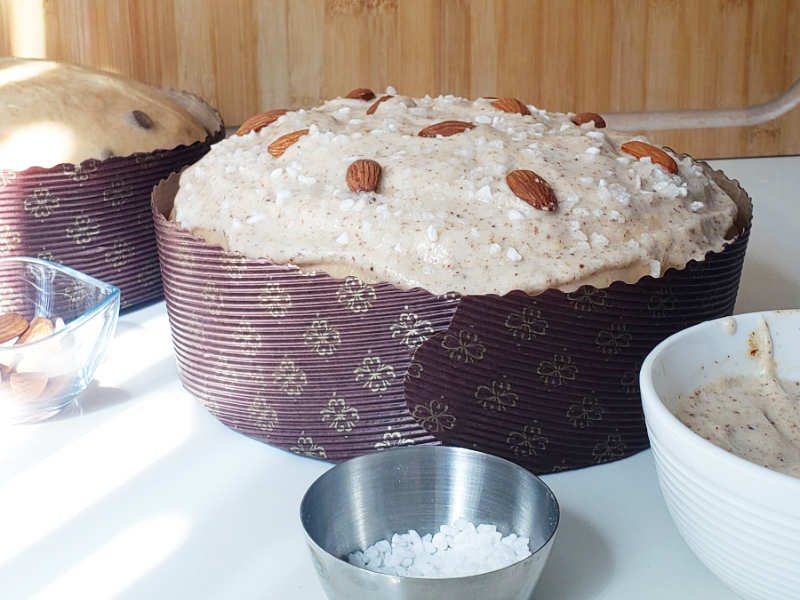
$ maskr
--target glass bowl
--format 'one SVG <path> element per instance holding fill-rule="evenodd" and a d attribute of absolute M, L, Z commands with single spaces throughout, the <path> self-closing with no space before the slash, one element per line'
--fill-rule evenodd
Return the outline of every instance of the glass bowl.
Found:
<path fill-rule="evenodd" d="M 0 420 L 16 423 L 40 421 L 54 415 L 65 407 L 87 387 L 103 357 L 115 330 L 119 311 L 120 293 L 119 289 L 68 267 L 39 259 L 22 257 L 0 258 L 0 333 L 3 339 L 27 325 L 27 331 L 0 344 Z"/>

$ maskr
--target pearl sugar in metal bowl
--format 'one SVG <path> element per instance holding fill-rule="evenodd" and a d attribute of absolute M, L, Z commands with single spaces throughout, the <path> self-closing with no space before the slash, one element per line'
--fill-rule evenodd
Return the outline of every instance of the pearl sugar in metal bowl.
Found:
<path fill-rule="evenodd" d="M 551 550 L 559 522 L 558 501 L 544 482 L 527 470 L 501 458 L 466 449 L 440 446 L 419 446 L 381 452 L 351 459 L 332 468 L 313 483 L 301 502 L 301 519 L 317 573 L 328 597 L 333 600 L 367 597 L 377 600 L 441 600 L 471 598 L 491 598 L 495 600 L 529 600 Z"/>

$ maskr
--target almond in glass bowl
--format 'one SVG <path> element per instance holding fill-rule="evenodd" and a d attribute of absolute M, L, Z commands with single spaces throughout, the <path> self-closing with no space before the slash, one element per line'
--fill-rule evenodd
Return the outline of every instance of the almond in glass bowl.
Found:
<path fill-rule="evenodd" d="M 104 355 L 109 341 L 113 336 L 119 312 L 120 293 L 118 288 L 61 265 L 34 258 L 0 258 L 0 281 L 4 282 L 0 294 L 0 420 L 16 423 L 41 421 L 54 415 L 67 406 L 88 385 Z"/>

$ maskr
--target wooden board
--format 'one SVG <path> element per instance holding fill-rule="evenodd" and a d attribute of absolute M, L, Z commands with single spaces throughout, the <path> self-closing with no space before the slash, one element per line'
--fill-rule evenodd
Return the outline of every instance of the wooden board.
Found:
<path fill-rule="evenodd" d="M 800 0 L 48 0 L 0 0 L 0 52 L 58 58 L 118 71 L 154 84 L 178 87 L 199 93 L 219 108 L 229 125 L 265 108 L 309 105 L 361 85 L 381 90 L 390 84 L 405 94 L 513 95 L 552 110 L 590 110 L 600 112 L 734 107 L 767 101 L 787 89 L 800 75 Z M 800 154 L 800 108 L 774 122 L 752 128 L 659 132 L 651 135 L 660 142 L 701 157 Z"/>

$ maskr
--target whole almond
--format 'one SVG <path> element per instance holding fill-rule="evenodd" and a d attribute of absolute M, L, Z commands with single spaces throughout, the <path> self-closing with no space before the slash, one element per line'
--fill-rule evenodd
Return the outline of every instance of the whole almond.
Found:
<path fill-rule="evenodd" d="M 606 128 L 606 123 L 602 116 L 596 113 L 588 112 L 582 112 L 574 114 L 571 118 L 572 123 L 579 126 L 585 123 L 592 122 L 596 128 Z"/>
<path fill-rule="evenodd" d="M 17 340 L 16 345 L 32 342 L 47 337 L 54 332 L 54 324 L 50 319 L 42 317 L 34 317 L 26 330 Z"/>
<path fill-rule="evenodd" d="M 448 137 L 474 128 L 475 124 L 467 122 L 454 120 L 449 120 L 433 124 L 424 128 L 418 132 L 418 136 L 423 137 L 435 137 L 439 136 Z"/>
<path fill-rule="evenodd" d="M 48 378 L 46 374 L 39 372 L 26 372 L 24 373 L 12 372 L 9 377 L 9 384 L 14 395 L 17 399 L 25 401 L 33 401 L 40 397 L 44 391 L 48 382 Z"/>
<path fill-rule="evenodd" d="M 392 95 L 384 95 L 376 100 L 371 106 L 367 109 L 366 114 L 370 115 L 374 114 L 377 110 L 380 104 L 393 97 Z"/>
<path fill-rule="evenodd" d="M 280 157 L 288 148 L 294 144 L 303 136 L 309 133 L 309 129 L 303 129 L 288 133 L 278 138 L 268 146 L 268 152 L 274 157 Z"/>
<path fill-rule="evenodd" d="M 523 115 L 529 115 L 530 111 L 525 104 L 516 98 L 508 97 L 510 98 L 500 98 L 492 101 L 491 105 L 495 108 L 504 112 L 515 113 Z"/>
<path fill-rule="evenodd" d="M 377 190 L 381 177 L 382 169 L 379 163 L 370 159 L 360 159 L 355 161 L 348 167 L 346 175 L 346 181 L 350 190 L 354 192 L 373 192 Z"/>
<path fill-rule="evenodd" d="M 3 343 L 13 339 L 23 334 L 28 327 L 28 322 L 23 316 L 18 313 L 11 312 L 0 315 L 0 343 Z"/>
<path fill-rule="evenodd" d="M 275 109 L 252 116 L 243 122 L 236 132 L 236 135 L 243 135 L 252 131 L 257 132 L 276 121 L 279 117 L 287 113 L 289 109 Z"/>
<path fill-rule="evenodd" d="M 346 96 L 346 98 L 351 99 L 357 99 L 365 101 L 369 101 L 375 99 L 375 94 L 371 89 L 367 88 L 355 88 L 349 92 Z"/>
<path fill-rule="evenodd" d="M 653 163 L 660 165 L 668 171 L 674 174 L 678 173 L 678 168 L 675 160 L 664 151 L 657 147 L 647 143 L 639 141 L 631 141 L 621 144 L 621 150 L 633 156 L 638 159 L 649 157 Z"/>
<path fill-rule="evenodd" d="M 544 211 L 555 211 L 558 206 L 557 199 L 553 190 L 549 184 L 542 178 L 534 172 L 529 170 L 514 170 L 507 174 L 506 179 L 508 186 L 515 195 L 535 208 Z"/>

